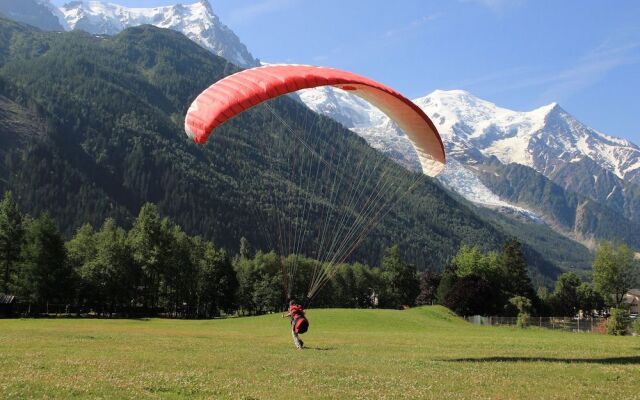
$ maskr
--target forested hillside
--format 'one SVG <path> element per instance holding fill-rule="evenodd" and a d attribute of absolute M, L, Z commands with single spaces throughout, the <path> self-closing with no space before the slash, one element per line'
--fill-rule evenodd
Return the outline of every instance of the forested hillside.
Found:
<path fill-rule="evenodd" d="M 2 159 L 0 190 L 12 190 L 22 209 L 34 215 L 48 209 L 67 236 L 87 221 L 97 226 L 108 216 L 127 226 L 144 202 L 151 202 L 188 232 L 214 241 L 217 245 L 236 252 L 240 237 L 245 236 L 258 248 L 267 249 L 271 246 L 268 229 L 258 229 L 255 210 L 265 209 L 268 196 L 283 197 L 283 186 L 305 187 L 309 182 L 286 181 L 286 175 L 269 172 L 267 158 L 259 149 L 267 143 L 281 144 L 289 133 L 262 108 L 257 107 L 223 125 L 209 144 L 203 147 L 190 143 L 183 132 L 183 115 L 195 95 L 214 81 L 236 70 L 235 66 L 199 47 L 179 33 L 146 26 L 129 29 L 114 37 L 99 37 L 80 32 L 44 33 L 3 19 L 0 23 L 0 82 Z M 455 200 L 435 182 L 425 178 L 424 182 L 405 198 L 376 228 L 350 260 L 377 264 L 384 248 L 398 242 L 405 253 L 421 258 L 419 265 L 439 268 L 455 253 L 461 244 L 477 244 L 486 249 L 498 249 L 509 235 L 477 216 L 471 209 Z M 271 104 L 290 125 L 304 125 L 335 140 L 335 151 L 374 152 L 365 142 L 335 122 L 308 112 L 303 106 L 285 97 Z M 531 265 L 535 266 L 535 275 L 556 276 L 558 269 L 531 248 L 524 248 Z M 411 173 L 401 172 L 398 165 L 397 179 L 411 179 Z M 295 151 L 293 143 L 280 149 L 283 153 Z"/>
<path fill-rule="evenodd" d="M 597 238 L 603 237 L 610 238 L 616 238 L 635 247 L 640 246 L 640 224 L 626 218 L 615 210 L 584 195 L 566 190 L 562 187 L 529 167 L 513 163 L 505 165 L 495 159 L 478 169 L 479 175 L 485 184 L 502 198 L 515 204 L 522 204 L 547 216 L 547 220 L 560 230 L 583 242 L 590 242 L 594 248 L 597 243 Z"/>

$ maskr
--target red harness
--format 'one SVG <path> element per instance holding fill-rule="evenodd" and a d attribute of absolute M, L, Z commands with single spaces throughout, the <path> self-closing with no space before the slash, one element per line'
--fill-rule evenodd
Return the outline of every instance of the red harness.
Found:
<path fill-rule="evenodd" d="M 308 329 L 309 324 L 307 319 L 306 319 L 303 307 L 298 305 L 290 305 L 289 312 L 293 321 L 293 329 L 296 334 L 300 334 L 305 333 Z"/>

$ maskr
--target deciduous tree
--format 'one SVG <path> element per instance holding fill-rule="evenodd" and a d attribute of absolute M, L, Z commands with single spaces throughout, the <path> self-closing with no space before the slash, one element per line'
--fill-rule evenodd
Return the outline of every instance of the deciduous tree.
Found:
<path fill-rule="evenodd" d="M 617 245 L 607 242 L 602 242 L 596 251 L 593 267 L 593 280 L 595 288 L 602 293 L 606 300 L 616 306 L 621 304 L 627 291 L 635 284 L 638 266 L 633 253 L 629 247 L 623 244 Z"/>
<path fill-rule="evenodd" d="M 382 265 L 389 292 L 388 295 L 391 302 L 398 306 L 404 305 L 413 306 L 419 290 L 419 283 L 416 272 L 416 267 L 403 261 L 398 245 L 395 245 L 387 249 L 386 253 L 382 261 Z"/>

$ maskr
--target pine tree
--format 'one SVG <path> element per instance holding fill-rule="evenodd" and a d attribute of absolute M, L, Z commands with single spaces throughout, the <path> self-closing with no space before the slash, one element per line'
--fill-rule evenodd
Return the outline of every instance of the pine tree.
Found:
<path fill-rule="evenodd" d="M 22 293 L 32 301 L 41 304 L 52 302 L 66 302 L 70 300 L 73 283 L 73 272 L 67 261 L 67 255 L 63 239 L 51 217 L 45 213 L 28 224 L 25 233 L 25 242 L 22 253 L 22 262 L 19 274 L 19 285 Z"/>
<path fill-rule="evenodd" d="M 16 265 L 20 259 L 20 253 L 24 237 L 23 218 L 14 200 L 11 192 L 6 192 L 3 199 L 0 203 L 0 254 L 1 280 L 0 291 L 7 293 L 10 291 L 12 278 Z"/>
<path fill-rule="evenodd" d="M 515 238 L 506 242 L 503 249 L 500 260 L 502 270 L 502 274 L 504 278 L 504 290 L 508 297 L 519 296 L 523 296 L 533 301 L 536 296 L 531 281 L 527 273 L 527 266 L 520 244 Z"/>
<path fill-rule="evenodd" d="M 160 286 L 161 274 L 163 270 L 164 255 L 166 251 L 165 242 L 163 235 L 162 221 L 156 206 L 153 204 L 147 203 L 142 207 L 136 220 L 128 235 L 128 244 L 132 250 L 134 260 L 141 268 L 142 302 L 146 307 L 156 307 L 158 304 L 158 297 Z"/>

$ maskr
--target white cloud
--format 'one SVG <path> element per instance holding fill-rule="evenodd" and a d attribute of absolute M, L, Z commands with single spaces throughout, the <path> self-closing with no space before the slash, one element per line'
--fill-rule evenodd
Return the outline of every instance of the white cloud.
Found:
<path fill-rule="evenodd" d="M 537 83 L 535 80 L 531 82 L 533 85 L 550 84 L 542 93 L 543 98 L 551 98 L 561 101 L 584 88 L 592 85 L 600 81 L 611 71 L 621 66 L 640 63 L 640 54 L 636 51 L 640 49 L 640 41 L 636 42 L 619 45 L 613 45 L 610 43 L 605 43 L 595 48 L 586 55 L 573 66 L 555 74 L 543 77 Z"/>
<path fill-rule="evenodd" d="M 564 68 L 553 70 L 544 67 L 520 66 L 493 72 L 493 73 L 457 82 L 449 87 L 462 88 L 470 90 L 481 87 L 484 93 L 500 93 L 529 88 L 536 88 L 540 94 L 539 102 L 554 101 L 561 102 L 584 89 L 595 84 L 605 78 L 608 73 L 622 66 L 640 63 L 640 40 L 617 41 L 608 40 L 593 48 L 571 65 Z"/>

